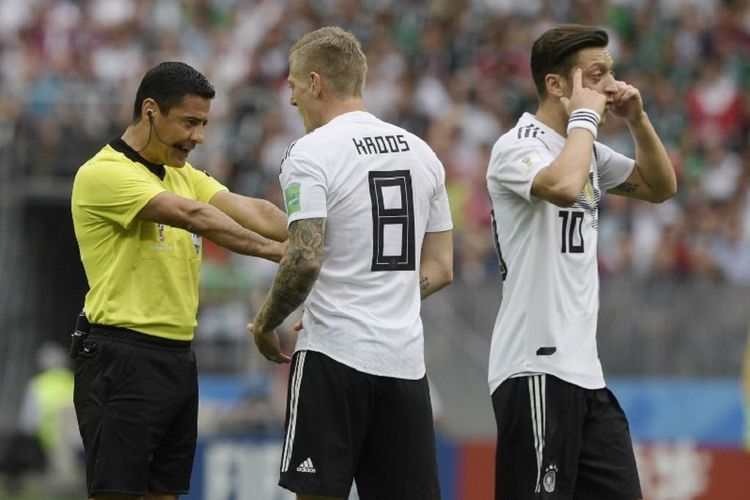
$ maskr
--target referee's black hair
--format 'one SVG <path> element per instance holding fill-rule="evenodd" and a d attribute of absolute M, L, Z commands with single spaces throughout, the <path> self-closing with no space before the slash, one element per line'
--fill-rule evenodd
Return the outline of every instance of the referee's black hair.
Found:
<path fill-rule="evenodd" d="M 593 47 L 607 47 L 609 39 L 607 32 L 596 27 L 573 24 L 563 24 L 550 29 L 537 38 L 533 45 L 531 55 L 531 65 L 532 75 L 539 97 L 544 98 L 547 93 L 546 89 L 545 76 L 549 74 L 558 74 L 567 78 L 576 62 L 578 52 L 583 49 Z"/>
<path fill-rule="evenodd" d="M 140 119 L 142 104 L 146 98 L 152 98 L 158 105 L 162 114 L 167 114 L 172 107 L 181 103 L 184 97 L 189 94 L 211 99 L 215 96 L 215 89 L 208 79 L 193 67 L 181 62 L 163 62 L 146 72 L 138 88 L 135 99 L 132 118 L 134 123 Z"/>

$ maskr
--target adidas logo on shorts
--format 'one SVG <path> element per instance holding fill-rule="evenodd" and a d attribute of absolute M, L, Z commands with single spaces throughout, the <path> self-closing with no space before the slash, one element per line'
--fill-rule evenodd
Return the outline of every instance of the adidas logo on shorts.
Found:
<path fill-rule="evenodd" d="M 312 461 L 311 458 L 308 458 L 302 462 L 296 469 L 297 471 L 302 472 L 311 473 L 315 473 L 317 469 L 315 469 Z"/>

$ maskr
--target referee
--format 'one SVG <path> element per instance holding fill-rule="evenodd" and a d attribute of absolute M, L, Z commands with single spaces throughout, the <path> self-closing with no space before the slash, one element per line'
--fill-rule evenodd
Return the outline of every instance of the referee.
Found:
<path fill-rule="evenodd" d="M 597 252 L 599 205 L 602 195 L 609 193 L 654 202 L 662 202 L 676 194 L 676 175 L 664 147 L 645 112 L 639 89 L 614 78 L 614 62 L 607 48 L 608 36 L 604 30 L 578 25 L 562 25 L 546 31 L 533 43 L 530 65 L 540 104 L 535 115 L 527 113 L 494 144 L 487 174 L 487 184 L 492 202 L 494 235 L 505 280 L 503 298 L 494 328 L 490 349 L 489 382 L 497 425 L 496 499 L 522 499 L 633 500 L 642 496 L 626 417 L 612 393 L 606 387 L 596 343 L 599 290 Z M 635 159 L 630 159 L 597 141 L 598 127 L 609 114 L 626 123 L 635 144 Z"/>
<path fill-rule="evenodd" d="M 171 500 L 188 491 L 196 443 L 198 399 L 196 360 L 190 346 L 196 324 L 202 237 L 238 253 L 279 261 L 285 248 L 286 216 L 269 202 L 236 195 L 205 173 L 194 169 L 187 161 L 188 154 L 203 141 L 214 87 L 201 73 L 181 62 L 164 62 L 146 72 L 136 93 L 131 125 L 77 170 L 71 200 L 74 228 L 89 287 L 85 300 L 85 311 L 91 326 L 88 336 L 73 352 L 76 358 L 74 402 L 86 456 L 87 487 L 90 498 Z"/>

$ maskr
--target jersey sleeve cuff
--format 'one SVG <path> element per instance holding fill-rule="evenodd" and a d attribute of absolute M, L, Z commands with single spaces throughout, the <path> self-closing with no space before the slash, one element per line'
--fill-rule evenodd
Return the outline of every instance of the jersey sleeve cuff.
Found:
<path fill-rule="evenodd" d="M 327 212 L 321 212 L 313 212 L 299 213 L 295 213 L 288 217 L 288 221 L 287 225 L 289 226 L 292 222 L 299 220 L 311 219 L 318 218 L 327 218 Z"/>

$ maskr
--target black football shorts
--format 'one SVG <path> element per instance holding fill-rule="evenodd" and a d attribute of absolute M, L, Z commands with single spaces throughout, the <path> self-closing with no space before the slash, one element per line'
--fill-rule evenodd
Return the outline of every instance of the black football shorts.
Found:
<path fill-rule="evenodd" d="M 315 351 L 298 351 L 293 358 L 288 387 L 285 440 L 281 462 L 280 485 L 296 493 L 347 498 L 354 478 L 360 500 L 436 500 L 440 499 L 433 420 L 427 378 L 409 380 L 372 375 L 355 370 Z"/>
<path fill-rule="evenodd" d="M 175 341 L 142 334 L 128 330 L 94 325 L 76 359 L 74 399 L 77 417 L 86 455 L 86 476 L 89 495 L 108 493 L 143 495 L 147 492 L 181 494 L 188 492 L 196 444 L 198 399 L 196 360 L 188 342 Z"/>
<path fill-rule="evenodd" d="M 606 388 L 591 390 L 571 384 L 551 375 L 540 374 L 511 378 L 503 382 L 491 396 L 497 425 L 496 476 L 496 499 L 511 500 L 537 499 L 614 500 L 633 500 L 642 498 L 639 479 L 628 424 L 624 413 L 614 395 Z"/>

